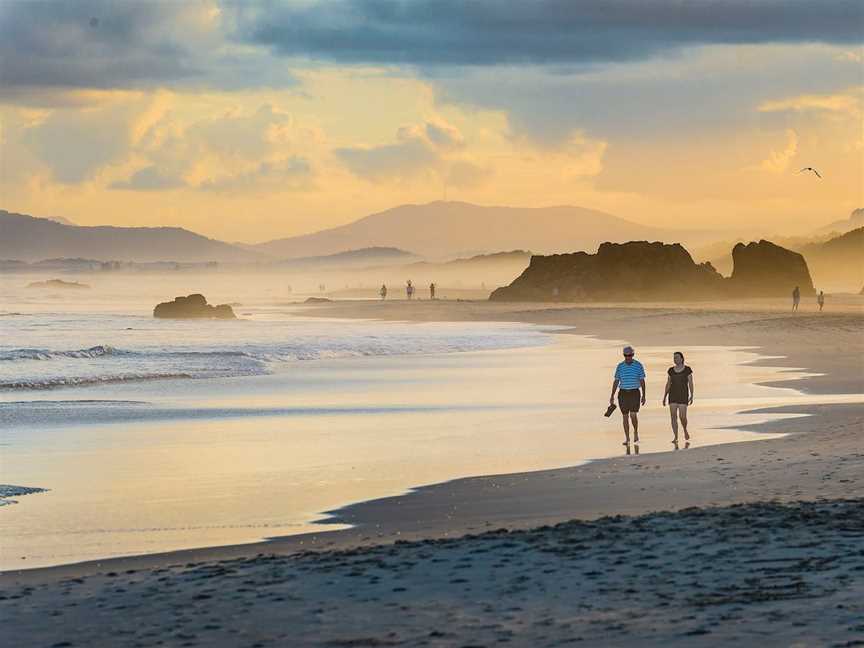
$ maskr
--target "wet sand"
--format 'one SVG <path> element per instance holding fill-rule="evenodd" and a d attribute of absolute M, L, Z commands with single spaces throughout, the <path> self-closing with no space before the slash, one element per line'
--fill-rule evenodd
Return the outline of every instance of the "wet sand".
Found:
<path fill-rule="evenodd" d="M 730 642 L 851 646 L 864 640 L 864 486 L 862 404 L 796 406 L 790 411 L 809 415 L 760 425 L 761 431 L 789 433 L 783 438 L 617 458 L 559 470 L 464 479 L 424 488 L 407 495 L 355 505 L 339 511 L 333 521 L 357 524 L 353 529 L 255 544 L 120 559 L 0 575 L 4 634 L 19 646 L 92 645 L 110 640 L 111 645 L 327 645 L 331 646 L 434 645 L 561 645 L 581 640 L 591 645 L 713 645 Z M 637 346 L 667 344 L 672 329 L 675 346 L 718 344 L 762 347 L 769 355 L 785 355 L 782 364 L 823 373 L 795 385 L 812 393 L 864 393 L 864 318 L 854 302 L 844 313 L 789 315 L 772 304 L 744 311 L 716 306 L 681 309 L 482 304 L 465 303 L 328 304 L 315 310 L 325 316 L 406 319 L 494 319 L 556 324 L 579 333 L 619 337 Z"/>

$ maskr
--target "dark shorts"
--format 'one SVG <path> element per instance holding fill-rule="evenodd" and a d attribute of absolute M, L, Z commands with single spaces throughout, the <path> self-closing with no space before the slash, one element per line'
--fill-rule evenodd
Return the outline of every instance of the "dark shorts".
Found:
<path fill-rule="evenodd" d="M 621 389 L 618 393 L 618 402 L 620 410 L 623 414 L 634 412 L 638 412 L 640 408 L 641 396 L 641 390 L 638 389 L 626 390 Z"/>

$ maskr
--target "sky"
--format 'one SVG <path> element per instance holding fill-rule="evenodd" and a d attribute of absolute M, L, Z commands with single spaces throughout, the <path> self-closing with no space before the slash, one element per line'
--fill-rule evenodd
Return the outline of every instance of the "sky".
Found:
<path fill-rule="evenodd" d="M 447 199 L 490 205 L 543 206 L 567 204 L 603 210 L 640 223 L 670 227 L 797 233 L 843 217 L 864 202 L 864 4 L 850 1 L 746 0 L 617 0 L 573 2 L 566 0 L 307 0 L 265 1 L 6 0 L 0 4 L 0 208 L 40 216 L 64 216 L 81 225 L 182 226 L 222 240 L 257 242 L 336 226 L 397 205 Z M 807 165 L 819 169 L 823 179 L 798 171 Z"/>

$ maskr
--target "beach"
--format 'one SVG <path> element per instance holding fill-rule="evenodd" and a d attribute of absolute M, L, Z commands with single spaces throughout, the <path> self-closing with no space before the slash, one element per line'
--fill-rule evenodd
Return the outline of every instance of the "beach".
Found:
<path fill-rule="evenodd" d="M 551 470 L 469 477 L 426 486 L 401 495 L 357 503 L 333 512 L 328 522 L 353 525 L 337 531 L 290 536 L 265 542 L 97 561 L 1 574 L 4 631 L 16 645 L 94 645 L 110 636 L 112 645 L 492 645 L 558 645 L 581 640 L 594 645 L 684 645 L 775 641 L 782 645 L 853 645 L 864 640 L 862 589 L 864 522 L 861 475 L 864 462 L 861 401 L 839 402 L 837 396 L 864 394 L 862 307 L 853 297 L 826 313 L 786 313 L 785 303 L 646 305 L 491 304 L 487 302 L 336 302 L 307 309 L 308 316 L 395 321 L 519 322 L 554 327 L 561 332 L 623 340 L 635 346 L 674 349 L 713 345 L 759 349 L 765 363 L 789 368 L 795 387 L 813 400 L 781 409 L 782 417 L 750 426 L 766 436 L 761 440 L 617 457 Z M 658 410 L 663 385 L 649 382 L 649 406 Z M 668 437 L 668 427 L 640 431 L 644 435 Z M 690 418 L 698 430 L 698 370 L 697 399 Z"/>

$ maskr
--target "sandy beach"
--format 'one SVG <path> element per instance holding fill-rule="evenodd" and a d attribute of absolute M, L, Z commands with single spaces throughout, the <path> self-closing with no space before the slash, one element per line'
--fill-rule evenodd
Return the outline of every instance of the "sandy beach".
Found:
<path fill-rule="evenodd" d="M 558 470 L 467 478 L 419 489 L 406 495 L 352 505 L 333 513 L 332 521 L 351 523 L 351 529 L 252 544 L 119 559 L 1 574 L 4 637 L 16 646 L 165 645 L 242 646 L 290 645 L 363 646 L 561 645 L 582 641 L 589 645 L 718 645 L 733 641 L 777 645 L 857 645 L 864 642 L 864 551 L 862 404 L 817 404 L 783 409 L 784 413 L 805 415 L 758 426 L 758 431 L 787 434 L 781 438 L 616 458 Z M 517 321 L 558 326 L 562 331 L 671 348 L 716 344 L 759 348 L 773 363 L 814 373 L 794 386 L 811 394 L 864 394 L 864 309 L 860 298 L 850 297 L 822 313 L 789 314 L 781 301 L 738 304 L 634 305 L 491 304 L 487 302 L 337 302 L 310 307 L 309 313 L 329 317 L 415 321 Z M 663 385 L 649 383 L 649 406 L 659 408 Z M 691 417 L 698 429 L 698 398 Z"/>

